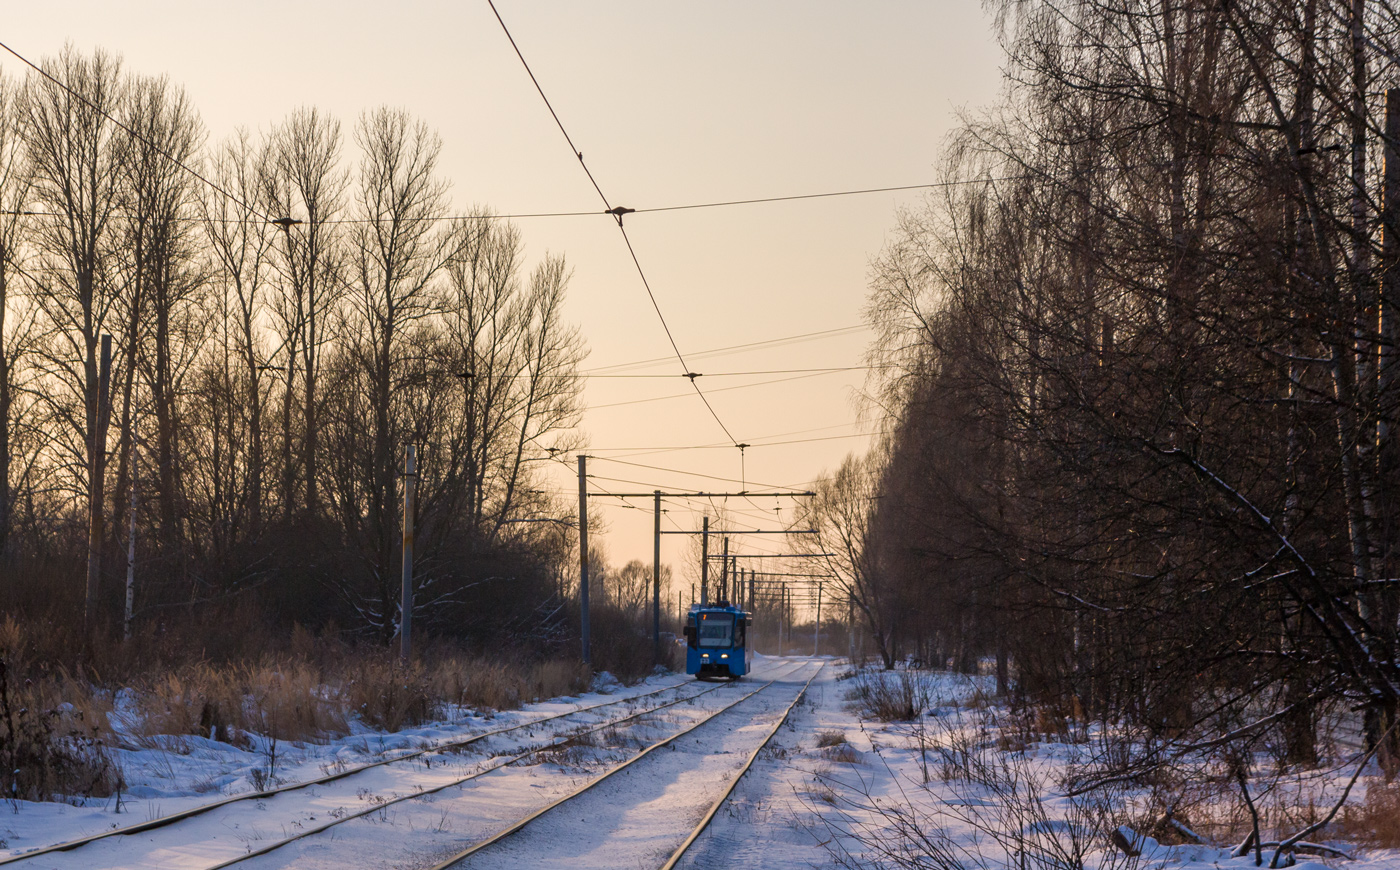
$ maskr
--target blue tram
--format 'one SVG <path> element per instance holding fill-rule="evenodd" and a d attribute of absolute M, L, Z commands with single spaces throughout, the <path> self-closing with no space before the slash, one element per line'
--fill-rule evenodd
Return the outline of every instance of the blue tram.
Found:
<path fill-rule="evenodd" d="M 751 621 L 751 615 L 722 601 L 711 605 L 693 605 L 687 617 L 684 633 L 687 644 L 686 655 L 686 672 L 702 680 L 715 679 L 737 679 L 750 672 L 753 652 L 746 642 L 746 630 Z"/>

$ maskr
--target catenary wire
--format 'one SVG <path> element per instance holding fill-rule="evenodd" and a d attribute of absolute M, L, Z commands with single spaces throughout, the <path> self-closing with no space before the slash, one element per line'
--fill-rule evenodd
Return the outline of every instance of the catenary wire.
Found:
<path fill-rule="evenodd" d="M 623 455 L 632 457 L 693 450 L 726 449 L 733 449 L 733 445 L 708 445 L 692 445 L 669 447 L 598 448 L 590 448 L 590 450 L 615 451 L 630 451 Z M 830 436 L 759 443 L 750 443 L 748 449 L 763 447 L 820 442 L 844 439 L 870 437 L 878 436 L 880 432 L 862 432 L 845 435 Z"/>
<path fill-rule="evenodd" d="M 271 222 L 271 216 L 254 207 L 211 180 L 164 149 L 121 120 L 101 108 L 84 95 L 31 61 L 0 40 L 0 47 L 47 80 L 56 85 L 94 111 L 111 122 L 135 139 L 141 142 L 181 169 L 213 190 L 241 206 L 249 212 Z"/>
<path fill-rule="evenodd" d="M 867 331 L 871 328 L 866 324 L 861 324 L 800 334 L 773 339 L 769 339 L 710 349 L 692 354 L 690 360 L 706 359 L 731 353 L 770 347 L 777 347 L 858 332 Z M 588 370 L 584 374 L 592 374 L 641 368 L 670 361 L 672 357 L 666 356 L 628 362 L 612 364 Z"/>
<path fill-rule="evenodd" d="M 746 483 L 743 480 L 665 467 L 625 461 L 621 459 L 599 456 L 595 459 L 623 465 L 676 474 L 703 478 L 725 482 L 733 482 Z M 784 487 L 774 484 L 770 484 L 754 481 L 753 485 L 776 489 L 785 489 L 790 487 Z"/>
<path fill-rule="evenodd" d="M 562 122 L 494 4 L 493 0 L 486 0 L 515 52 L 568 144 L 606 208 L 607 213 L 613 214 L 630 256 L 676 356 L 685 373 L 691 371 L 676 341 L 661 309 L 623 224 L 622 210 L 614 208 L 587 166 L 582 153 L 573 142 Z M 691 385 L 717 423 L 733 444 L 739 443 L 726 426 L 696 382 L 691 377 Z"/>
<path fill-rule="evenodd" d="M 674 448 L 633 446 L 629 447 L 589 447 L 590 452 L 600 451 L 624 453 L 635 451 L 663 451 L 687 449 L 728 449 L 732 446 L 725 443 L 712 443 L 704 445 L 695 445 L 683 448 L 679 447 Z M 820 427 L 776 433 L 758 437 L 754 440 L 762 440 L 772 438 L 780 438 L 788 436 L 846 428 L 857 425 L 855 422 Z"/>
<path fill-rule="evenodd" d="M 815 374 L 806 374 L 714 389 L 709 391 L 712 394 L 769 385 L 777 384 L 818 377 L 832 372 L 824 372 Z M 589 410 L 598 410 L 609 408 L 641 404 L 688 397 L 690 393 L 685 393 L 639 399 L 589 406 Z M 738 442 L 725 446 L 727 450 L 737 446 Z"/>
<path fill-rule="evenodd" d="M 756 370 L 748 371 L 692 373 L 706 378 L 719 377 L 775 375 L 776 374 L 820 374 L 855 371 L 862 371 L 897 367 L 891 364 L 876 364 L 870 365 L 797 369 Z M 579 377 L 590 379 L 672 379 L 680 377 L 690 377 L 690 374 L 594 374 L 580 373 Z"/>
<path fill-rule="evenodd" d="M 712 202 L 641 208 L 630 210 L 627 214 L 644 214 L 665 212 L 863 195 L 883 192 L 941 188 L 1022 179 L 1030 176 L 1004 176 L 1006 177 L 961 179 L 882 188 L 870 188 Z M 479 220 L 489 221 L 546 218 L 612 216 L 608 211 L 585 210 L 571 211 L 454 214 L 425 217 L 425 222 L 434 223 Z M 391 217 L 377 218 L 330 218 L 317 222 L 326 225 L 372 224 L 393 221 Z M 199 223 L 238 223 L 242 219 L 234 217 L 221 218 L 206 216 L 178 216 L 174 220 Z M 61 213 L 26 210 L 18 212 L 3 212 L 27 216 L 61 217 Z M 242 205 L 242 200 L 233 197 L 191 169 L 190 172 Z M 13 50 L 0 44 L 13 55 Z"/>

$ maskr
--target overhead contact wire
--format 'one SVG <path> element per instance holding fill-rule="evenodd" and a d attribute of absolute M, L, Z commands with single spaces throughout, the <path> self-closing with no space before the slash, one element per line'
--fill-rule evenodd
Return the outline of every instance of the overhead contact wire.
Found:
<path fill-rule="evenodd" d="M 486 0 L 556 124 L 609 213 L 614 217 L 645 289 L 676 356 L 686 373 L 690 373 L 690 368 L 681 352 L 651 287 L 623 224 L 622 210 L 614 208 L 587 166 L 582 153 L 573 141 L 494 4 L 493 0 Z M 717 423 L 733 444 L 739 443 L 718 415 L 709 401 L 695 382 L 695 378 L 691 378 L 691 385 Z"/>

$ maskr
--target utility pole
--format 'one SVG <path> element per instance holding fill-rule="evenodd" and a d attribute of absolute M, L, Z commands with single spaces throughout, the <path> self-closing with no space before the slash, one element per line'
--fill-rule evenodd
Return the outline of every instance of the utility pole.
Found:
<path fill-rule="evenodd" d="M 718 597 L 721 602 L 731 602 L 733 597 L 730 593 L 730 587 L 729 558 L 728 554 L 729 546 L 729 537 L 726 535 L 723 539 L 723 557 L 722 562 L 721 577 L 719 586 L 720 592 Z"/>
<path fill-rule="evenodd" d="M 856 649 L 855 644 L 854 617 L 854 595 L 848 592 L 848 609 L 847 620 L 848 642 L 848 659 L 851 667 L 855 668 L 855 653 Z"/>
<path fill-rule="evenodd" d="M 111 336 L 104 333 L 101 337 L 97 403 L 92 427 L 88 434 L 90 444 L 88 493 L 89 533 L 84 615 L 85 637 L 89 641 L 96 622 L 101 564 L 106 439 L 110 402 L 109 390 L 111 366 Z"/>
<path fill-rule="evenodd" d="M 749 569 L 748 576 L 748 593 L 746 603 L 749 609 L 753 609 L 755 600 L 755 569 Z"/>
<path fill-rule="evenodd" d="M 130 495 L 128 540 L 123 629 L 123 641 L 130 641 L 134 606 L 134 580 L 137 491 L 136 487 L 137 475 L 134 422 L 132 436 L 128 444 L 128 463 L 130 470 Z"/>
<path fill-rule="evenodd" d="M 134 580 L 136 517 L 137 503 L 135 452 L 134 448 L 135 438 L 134 433 L 128 444 L 129 465 L 131 477 L 129 485 L 130 493 L 129 520 L 123 632 L 123 641 L 130 641 L 134 602 Z"/>
<path fill-rule="evenodd" d="M 579 505 L 580 573 L 581 629 L 582 641 L 582 659 L 585 664 L 591 664 L 589 606 L 588 550 L 587 519 L 587 488 L 586 455 L 578 454 Z"/>
<path fill-rule="evenodd" d="M 653 625 L 654 647 L 654 663 L 661 662 L 659 633 L 660 611 L 660 597 L 659 593 L 661 565 L 660 560 L 661 492 L 658 488 L 654 494 L 654 548 L 653 571 Z"/>
<path fill-rule="evenodd" d="M 783 656 L 785 647 L 784 644 L 784 634 L 786 630 L 787 616 L 787 582 L 783 581 L 779 589 L 779 602 L 778 647 L 778 654 Z"/>
<path fill-rule="evenodd" d="M 708 560 L 709 519 L 706 515 L 703 519 L 702 532 L 701 596 L 700 601 L 702 607 L 708 605 Z"/>
<path fill-rule="evenodd" d="M 823 584 L 818 580 L 817 587 L 816 618 L 814 626 L 814 656 L 819 655 L 820 623 L 821 612 L 822 590 Z"/>
<path fill-rule="evenodd" d="M 414 524 L 416 477 L 416 445 L 406 445 L 404 473 L 404 497 L 402 525 L 401 617 L 400 632 L 400 660 L 406 667 L 409 662 L 411 653 L 411 618 L 413 603 L 413 586 L 412 582 L 413 568 Z"/>

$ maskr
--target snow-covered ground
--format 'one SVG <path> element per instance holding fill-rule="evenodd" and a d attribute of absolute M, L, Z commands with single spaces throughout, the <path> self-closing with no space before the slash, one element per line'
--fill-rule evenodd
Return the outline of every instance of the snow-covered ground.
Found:
<path fill-rule="evenodd" d="M 992 755 L 1034 789 L 1037 800 L 1010 807 L 994 790 L 958 777 L 955 763 L 933 747 L 964 723 L 985 723 L 998 713 L 967 705 L 980 685 L 964 677 L 934 673 L 921 678 L 932 708 L 915 723 L 863 722 L 851 708 L 845 662 L 828 659 L 758 657 L 752 678 L 736 684 L 697 684 L 677 674 L 487 717 L 470 714 L 392 735 L 364 730 L 326 745 L 279 745 L 276 777 L 286 782 L 301 781 L 515 724 L 541 722 L 531 728 L 492 737 L 460 752 L 429 753 L 338 781 L 258 801 L 244 801 L 152 831 L 22 860 L 19 868 L 208 868 L 253 855 L 239 866 L 323 868 L 372 867 L 427 868 L 495 834 L 636 756 L 644 747 L 692 728 L 683 736 L 463 863 L 467 867 L 660 868 L 763 740 L 806 681 L 824 663 L 804 698 L 679 866 L 793 868 L 852 866 L 1069 869 L 1080 859 L 1085 870 L 1246 869 L 1253 861 L 1207 845 L 1165 846 L 1139 836 L 1137 858 L 1105 845 L 1105 837 L 1057 791 L 1082 749 L 1067 743 L 1034 743 Z M 119 815 L 112 799 L 85 806 L 22 803 L 0 809 L 1 855 L 13 855 L 250 792 L 268 766 L 269 745 L 259 740 L 247 751 L 209 740 L 184 738 L 160 746 L 119 750 L 130 788 Z M 1400 853 L 1341 845 L 1358 860 L 1304 858 L 1303 870 L 1346 867 L 1358 870 L 1400 870 Z M 636 700 L 549 722 L 540 720 L 574 709 L 628 698 Z M 259 856 L 260 850 L 343 818 L 347 821 Z M 612 725 L 604 724 L 664 703 L 665 709 Z M 521 763 L 498 767 L 518 755 Z"/>
<path fill-rule="evenodd" d="M 324 743 L 275 743 L 255 734 L 247 735 L 250 745 L 246 748 L 192 735 L 135 738 L 132 715 L 119 700 L 113 722 L 119 743 L 111 752 L 123 771 L 127 786 L 119 798 L 76 800 L 66 803 L 6 802 L 0 805 L 0 859 L 155 819 L 279 785 L 302 782 L 489 731 L 544 719 L 577 709 L 644 695 L 664 687 L 689 685 L 683 675 L 659 674 L 631 687 L 623 687 L 605 673 L 595 680 L 594 691 L 580 696 L 553 699 L 508 712 L 453 710 L 448 719 L 385 734 L 353 721 L 350 735 Z M 589 720 L 570 716 L 571 725 Z M 535 735 L 521 735 L 519 739 L 534 739 Z"/>
<path fill-rule="evenodd" d="M 799 712 L 736 791 L 728 807 L 696 845 L 689 867 L 907 867 L 973 870 L 1172 870 L 1244 870 L 1255 866 L 1253 856 L 1235 858 L 1227 848 L 1204 845 L 1164 845 L 1126 828 L 1123 832 L 1141 854 L 1132 857 L 1107 842 L 1114 828 L 1064 797 L 1062 784 L 1083 756 L 1086 746 L 1048 741 L 998 751 L 995 721 L 1005 711 L 976 709 L 991 688 L 990 682 L 947 673 L 920 675 L 932 707 L 915 722 L 862 721 L 851 708 L 852 680 L 839 680 L 831 668 Z M 937 752 L 950 733 L 988 727 L 980 736 L 994 747 L 984 758 L 1019 780 L 1021 792 L 1013 796 L 958 777 L 957 756 Z M 1299 857 L 1298 870 L 1400 870 L 1400 850 L 1367 849 L 1319 835 L 1311 838 L 1339 847 L 1356 859 Z M 1335 800 L 1353 770 L 1342 766 L 1326 781 L 1326 793 Z M 1266 867 L 1272 852 L 1262 851 Z"/>

